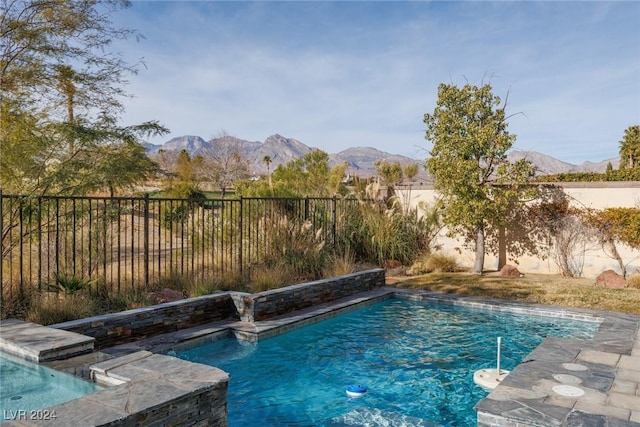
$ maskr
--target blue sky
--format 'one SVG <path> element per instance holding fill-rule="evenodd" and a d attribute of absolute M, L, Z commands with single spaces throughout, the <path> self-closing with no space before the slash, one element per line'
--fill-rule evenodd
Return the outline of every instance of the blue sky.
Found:
<path fill-rule="evenodd" d="M 428 2 L 424 1 L 278 2 L 136 2 L 113 17 L 116 25 L 138 30 L 145 38 L 115 45 L 131 63 L 143 57 L 145 64 L 126 89 L 135 97 L 125 101 L 124 125 L 156 119 L 172 130 L 170 135 L 150 142 L 161 143 L 175 136 L 198 135 L 208 140 L 224 131 L 243 140 L 262 141 L 275 132 L 334 154 L 350 147 L 363 146 L 423 159 L 432 145 L 424 139 L 423 115 L 436 107 L 438 84 L 443 82 L 457 85 L 491 83 L 495 94 L 505 98 L 508 92 L 509 131 L 517 136 L 514 149 L 538 151 L 568 162 L 599 161 L 616 157 L 625 128 L 640 123 L 640 2 Z"/>

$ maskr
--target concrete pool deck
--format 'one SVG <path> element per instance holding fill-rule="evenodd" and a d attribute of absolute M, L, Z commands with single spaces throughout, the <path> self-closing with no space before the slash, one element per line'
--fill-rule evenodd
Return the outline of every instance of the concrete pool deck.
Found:
<path fill-rule="evenodd" d="M 46 364 L 63 370 L 86 359 L 106 360 L 143 351 L 166 353 L 175 348 L 187 348 L 224 337 L 233 337 L 253 341 L 266 338 L 370 304 L 394 297 L 412 300 L 431 301 L 443 304 L 512 313 L 599 322 L 599 330 L 592 340 L 548 338 L 534 350 L 505 378 L 503 382 L 475 406 L 479 426 L 583 426 L 640 427 L 640 316 L 610 312 L 521 303 L 500 300 L 461 296 L 389 287 L 378 288 L 261 321 L 250 322 L 231 320 L 219 321 L 101 350 L 87 355 Z"/>

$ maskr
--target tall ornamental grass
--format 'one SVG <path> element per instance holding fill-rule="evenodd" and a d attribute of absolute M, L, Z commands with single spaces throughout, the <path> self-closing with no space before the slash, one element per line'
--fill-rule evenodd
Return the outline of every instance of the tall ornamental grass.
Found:
<path fill-rule="evenodd" d="M 344 247 L 349 247 L 357 260 L 363 262 L 370 262 L 380 265 L 389 260 L 395 260 L 405 265 L 410 265 L 419 255 L 430 251 L 430 245 L 434 229 L 438 227 L 437 221 L 433 221 L 430 216 L 419 214 L 417 209 L 405 211 L 396 203 L 392 203 L 391 207 L 379 202 L 362 202 L 358 207 L 345 213 L 341 219 L 343 231 L 340 235 L 343 240 L 339 243 Z"/>

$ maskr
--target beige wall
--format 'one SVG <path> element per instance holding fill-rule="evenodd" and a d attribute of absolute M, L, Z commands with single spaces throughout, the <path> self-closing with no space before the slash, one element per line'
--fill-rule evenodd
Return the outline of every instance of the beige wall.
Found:
<path fill-rule="evenodd" d="M 569 198 L 572 205 L 579 207 L 587 207 L 597 209 L 603 209 L 609 207 L 640 207 L 640 182 L 606 182 L 602 183 L 566 183 L 558 184 Z M 593 278 L 608 268 L 620 273 L 618 262 L 606 254 L 598 243 L 594 241 L 585 244 L 574 256 L 576 264 L 582 266 L 582 276 Z M 449 238 L 444 229 L 438 238 L 438 242 L 445 253 L 455 256 L 461 266 L 472 268 L 474 261 L 475 253 L 463 246 L 462 240 Z M 439 195 L 431 186 L 412 186 L 398 188 L 397 193 L 403 202 L 415 208 L 421 201 L 432 205 Z M 523 272 L 550 274 L 556 274 L 560 271 L 553 259 L 553 248 L 545 260 L 535 257 L 525 256 L 517 259 L 517 266 Z M 640 270 L 640 252 L 621 244 L 616 246 L 626 266 L 628 275 Z M 498 265 L 496 257 L 489 255 L 485 257 L 485 269 L 489 270 L 496 269 Z M 508 255 L 508 263 L 516 265 L 515 261 Z"/>

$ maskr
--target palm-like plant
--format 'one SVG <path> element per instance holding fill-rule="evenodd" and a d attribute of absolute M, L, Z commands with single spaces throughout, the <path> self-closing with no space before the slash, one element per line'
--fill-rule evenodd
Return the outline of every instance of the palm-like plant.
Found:
<path fill-rule="evenodd" d="M 263 162 L 264 162 L 267 168 L 267 174 L 269 182 L 269 186 L 272 191 L 273 189 L 271 177 L 270 170 L 270 165 L 272 162 L 272 160 L 270 156 L 269 155 L 265 155 L 263 158 Z"/>
<path fill-rule="evenodd" d="M 640 125 L 634 125 L 625 130 L 623 139 L 620 142 L 620 157 L 621 155 L 620 169 L 630 168 L 631 169 L 637 166 L 640 166 Z"/>

